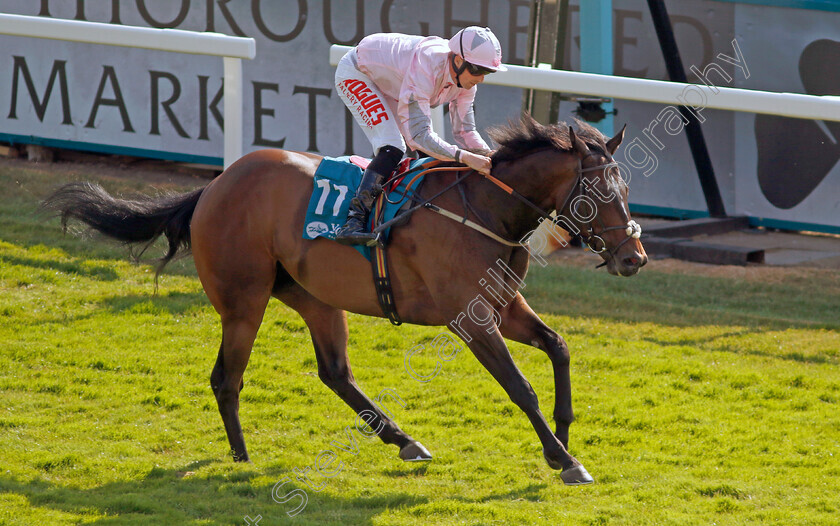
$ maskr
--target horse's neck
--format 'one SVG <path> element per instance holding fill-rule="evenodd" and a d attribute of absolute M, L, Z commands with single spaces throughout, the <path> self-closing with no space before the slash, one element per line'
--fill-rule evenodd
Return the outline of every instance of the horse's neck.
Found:
<path fill-rule="evenodd" d="M 558 185 L 573 176 L 575 164 L 571 156 L 565 156 L 558 152 L 538 152 L 515 161 L 503 163 L 493 170 L 492 175 L 510 187 L 547 213 L 551 212 L 555 206 L 554 199 Z M 490 181 L 471 178 L 470 191 L 470 201 L 485 221 L 489 223 L 496 233 L 514 241 L 520 241 L 538 226 L 541 215 L 535 210 L 515 197 L 496 187 Z"/>

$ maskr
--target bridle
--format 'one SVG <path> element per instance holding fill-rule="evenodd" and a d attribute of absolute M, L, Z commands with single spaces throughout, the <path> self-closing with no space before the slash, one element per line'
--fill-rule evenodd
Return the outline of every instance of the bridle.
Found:
<path fill-rule="evenodd" d="M 631 239 L 637 239 L 641 237 L 642 230 L 640 225 L 627 217 L 623 207 L 621 212 L 626 220 L 623 225 L 606 227 L 598 216 L 594 214 L 593 219 L 581 224 L 586 228 L 585 233 L 582 228 L 580 236 L 589 249 L 603 257 L 604 261 L 599 267 L 606 265 L 615 255 L 621 247 Z M 561 206 L 557 210 L 558 217 L 563 217 L 563 213 L 570 205 L 575 195 L 590 197 L 583 182 L 583 173 L 614 168 L 618 169 L 618 164 L 614 161 L 604 164 L 587 168 L 582 167 L 582 161 L 595 154 L 591 152 L 577 162 L 576 178 L 572 188 Z M 542 217 L 554 223 L 556 219 L 543 209 L 505 183 L 490 175 L 481 174 L 488 180 L 509 194 L 533 209 Z M 605 233 L 622 229 L 628 236 L 612 249 L 608 249 L 606 243 L 602 237 Z M 593 229 L 593 221 L 596 217 L 602 228 L 597 232 Z M 607 252 L 607 257 L 603 256 L 603 252 Z"/>
<path fill-rule="evenodd" d="M 622 205 L 621 212 L 625 223 L 621 225 L 606 227 L 600 217 L 596 213 L 591 220 L 585 223 L 586 231 L 581 237 L 588 248 L 599 255 L 606 251 L 608 256 L 600 266 L 606 265 L 609 260 L 613 258 L 623 245 L 633 239 L 641 238 L 642 229 L 640 225 L 628 217 Z M 620 169 L 615 161 L 589 168 L 582 168 L 582 162 L 579 158 L 575 186 L 579 195 L 589 197 L 586 185 L 582 185 L 583 173 L 600 170 L 605 174 L 611 168 Z M 602 235 L 609 231 L 623 230 L 627 236 L 617 245 L 611 249 L 608 249 Z M 575 192 L 573 189 L 558 212 L 561 216 Z M 598 219 L 601 229 L 596 233 L 593 227 L 593 219 Z M 584 159 L 595 154 L 589 153 Z M 616 198 L 621 199 L 616 193 Z"/>

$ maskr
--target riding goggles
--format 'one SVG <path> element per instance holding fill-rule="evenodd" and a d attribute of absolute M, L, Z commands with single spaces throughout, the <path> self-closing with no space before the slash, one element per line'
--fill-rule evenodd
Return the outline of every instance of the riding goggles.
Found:
<path fill-rule="evenodd" d="M 466 68 L 469 73 L 474 76 L 478 76 L 487 75 L 495 72 L 496 70 L 473 64 L 465 61 Z"/>

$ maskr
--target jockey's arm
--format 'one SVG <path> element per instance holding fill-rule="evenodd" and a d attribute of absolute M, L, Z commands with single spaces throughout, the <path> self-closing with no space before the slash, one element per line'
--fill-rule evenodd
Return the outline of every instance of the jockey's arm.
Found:
<path fill-rule="evenodd" d="M 449 112 L 454 138 L 456 143 L 463 148 L 475 151 L 490 151 L 490 148 L 480 135 L 476 128 L 472 93 L 465 93 L 466 96 L 457 98 L 451 101 L 449 105 Z"/>
<path fill-rule="evenodd" d="M 489 158 L 460 148 L 445 141 L 432 129 L 430 113 L 430 106 L 428 100 L 419 100 L 412 96 L 407 102 L 407 120 L 406 124 L 409 134 L 406 138 L 410 146 L 440 160 L 453 160 L 464 164 L 477 171 L 489 174 L 491 165 Z M 482 148 L 488 148 L 485 143 Z"/>

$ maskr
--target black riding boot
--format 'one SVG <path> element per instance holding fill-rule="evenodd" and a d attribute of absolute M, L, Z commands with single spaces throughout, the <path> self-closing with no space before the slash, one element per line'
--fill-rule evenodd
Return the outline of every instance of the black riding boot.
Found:
<path fill-rule="evenodd" d="M 379 151 L 364 173 L 355 197 L 351 201 L 347 222 L 336 233 L 335 241 L 347 245 L 365 245 L 375 243 L 377 236 L 371 232 L 367 232 L 367 221 L 375 198 L 381 193 L 383 181 L 393 173 L 403 156 L 403 152 L 397 148 L 390 146 L 383 146 Z"/>

